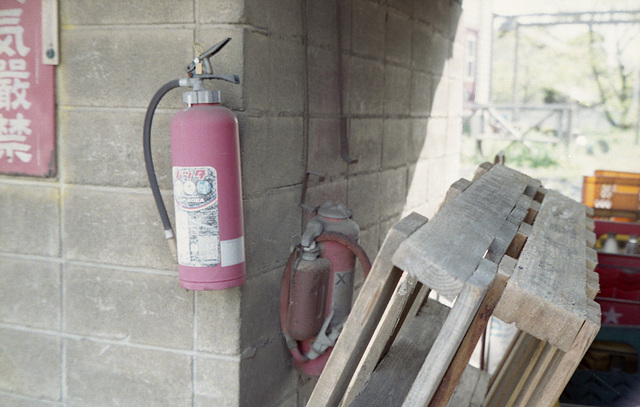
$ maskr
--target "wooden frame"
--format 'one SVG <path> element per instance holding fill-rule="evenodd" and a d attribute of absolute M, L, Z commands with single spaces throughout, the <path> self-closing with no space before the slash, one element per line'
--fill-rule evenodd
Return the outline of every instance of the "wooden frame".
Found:
<path fill-rule="evenodd" d="M 436 216 L 430 222 L 415 213 L 397 223 L 387 236 L 342 333 L 307 405 L 312 407 L 329 406 L 460 406 L 464 405 L 509 406 L 550 405 L 554 403 L 599 329 L 601 312 L 593 299 L 598 289 L 595 261 L 593 225 L 586 207 L 542 186 L 540 182 L 502 165 L 483 164 L 477 170 L 473 181 L 461 180 L 453 184 Z M 468 365 L 469 359 L 491 316 L 516 324 L 520 333 L 493 377 Z M 450 308 L 426 297 L 431 290 L 454 304 Z"/>

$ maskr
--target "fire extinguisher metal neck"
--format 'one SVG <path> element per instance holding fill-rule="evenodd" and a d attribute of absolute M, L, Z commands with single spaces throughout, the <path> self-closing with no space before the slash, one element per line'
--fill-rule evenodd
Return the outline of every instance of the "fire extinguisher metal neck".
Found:
<path fill-rule="evenodd" d="M 221 104 L 221 98 L 220 91 L 214 90 L 195 90 L 193 91 L 187 91 L 183 93 L 183 102 L 189 106 L 196 104 Z"/>

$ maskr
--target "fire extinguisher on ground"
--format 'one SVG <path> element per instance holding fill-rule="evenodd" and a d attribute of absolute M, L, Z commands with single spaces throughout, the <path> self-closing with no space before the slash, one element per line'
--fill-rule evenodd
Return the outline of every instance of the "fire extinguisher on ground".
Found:
<path fill-rule="evenodd" d="M 358 245 L 359 227 L 352 219 L 351 211 L 340 204 L 335 205 L 329 201 L 319 208 L 316 216 L 309 221 L 301 239 L 301 243 L 291 255 L 286 265 L 282 280 L 280 312 L 281 326 L 296 368 L 306 374 L 312 376 L 319 376 L 342 329 L 351 309 L 354 289 L 355 260 L 358 259 L 366 276 L 372 266 L 364 250 Z"/>
<path fill-rule="evenodd" d="M 158 90 L 149 104 L 144 122 L 143 143 L 146 169 L 153 194 L 172 253 L 178 260 L 180 285 L 190 290 L 212 290 L 229 288 L 243 284 L 245 280 L 244 236 L 238 125 L 236 117 L 230 110 L 220 105 L 220 92 L 205 89 L 204 80 L 222 80 L 238 84 L 240 79 L 235 75 L 213 75 L 210 58 L 220 51 L 232 38 L 227 38 L 199 55 L 186 68 L 188 78 L 170 81 Z M 169 91 L 179 87 L 191 87 L 182 96 L 187 108 L 174 115 L 171 124 L 171 148 L 176 230 L 175 235 L 157 183 L 151 152 L 151 128 L 155 110 L 160 101 Z"/>

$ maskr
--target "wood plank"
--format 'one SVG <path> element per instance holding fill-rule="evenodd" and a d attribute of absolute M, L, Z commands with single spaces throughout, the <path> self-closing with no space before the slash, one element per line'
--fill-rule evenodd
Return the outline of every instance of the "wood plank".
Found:
<path fill-rule="evenodd" d="M 452 407 L 469 406 L 475 393 L 476 386 L 481 375 L 481 371 L 468 364 L 464 370 L 459 381 L 459 382 L 454 391 L 449 402 L 448 401 L 447 407 Z"/>
<path fill-rule="evenodd" d="M 485 407 L 503 407 L 517 385 L 520 377 L 525 370 L 529 363 L 529 359 L 535 350 L 538 342 L 536 338 L 522 331 L 517 337 L 512 351 L 505 355 L 505 363 L 496 374 L 497 376 L 491 385 L 485 401 Z"/>
<path fill-rule="evenodd" d="M 400 321 L 406 306 L 411 307 L 412 304 L 408 304 L 416 287 L 417 279 L 408 273 L 403 273 L 377 327 L 376 328 L 362 357 L 359 362 L 342 399 L 340 406 L 348 406 L 363 389 L 375 367 L 378 363 L 387 347 L 393 341 L 395 328 L 402 326 L 404 321 Z"/>
<path fill-rule="evenodd" d="M 505 407 L 512 407 L 525 386 L 526 382 L 544 350 L 547 343 L 548 342 L 536 340 L 532 342 L 535 344 L 534 349 L 531 355 L 528 359 L 523 371 L 517 376 L 517 381 L 515 385 L 508 393 L 508 399 L 504 406 Z"/>
<path fill-rule="evenodd" d="M 430 298 L 415 318 L 413 318 L 406 328 L 401 331 L 387 354 L 375 369 L 362 392 L 356 396 L 350 407 L 356 407 L 361 406 L 366 407 L 379 406 L 384 407 L 399 406 L 402 402 L 422 365 L 422 363 L 432 347 L 440 330 L 450 312 L 449 308 Z"/>
<path fill-rule="evenodd" d="M 597 294 L 600 290 L 599 279 L 599 275 L 597 272 L 587 269 L 586 272 L 586 293 L 588 299 L 593 300 Z"/>
<path fill-rule="evenodd" d="M 462 178 L 452 184 L 445 195 L 444 199 L 439 208 L 439 210 L 444 206 L 450 203 L 471 185 L 471 181 Z"/>
<path fill-rule="evenodd" d="M 442 407 L 446 406 L 464 370 L 468 364 L 475 347 L 486 328 L 488 322 L 509 278 L 512 273 L 516 263 L 515 259 L 507 257 L 496 270 L 496 273 L 464 337 L 460 346 L 457 350 L 429 406 L 432 407 Z M 500 268 L 504 272 L 497 272 Z"/>
<path fill-rule="evenodd" d="M 485 371 L 481 371 L 473 394 L 468 407 L 482 407 L 484 402 L 485 397 L 487 392 L 490 377 L 489 373 Z M 454 407 L 453 405 L 450 407 Z"/>
<path fill-rule="evenodd" d="M 544 347 L 540 355 L 535 362 L 526 380 L 526 381 L 515 402 L 516 406 L 525 406 L 532 398 L 537 398 L 535 392 L 536 388 L 545 375 L 550 374 L 549 367 L 554 357 L 559 350 L 547 342 L 540 342 L 544 344 Z"/>
<path fill-rule="evenodd" d="M 470 277 L 525 190 L 529 183 L 529 177 L 500 165 L 494 165 L 489 171 L 471 185 L 455 200 L 441 209 L 434 218 L 401 244 L 393 258 L 393 263 L 398 267 L 417 276 L 418 280 L 449 300 L 453 300 L 462 288 L 464 282 Z"/>
<path fill-rule="evenodd" d="M 401 272 L 392 272 L 393 266 L 391 262 L 391 257 L 401 242 L 427 222 L 426 218 L 416 213 L 412 213 L 392 226 L 373 264 L 368 277 L 362 287 L 340 336 L 329 358 L 326 366 L 306 406 L 311 407 L 337 406 L 341 399 L 352 375 L 384 310 L 389 299 L 394 290 L 401 275 Z"/>
<path fill-rule="evenodd" d="M 493 163 L 488 162 L 484 162 L 478 166 L 474 172 L 474 175 L 472 179 L 472 182 L 474 182 L 482 176 L 491 169 L 494 165 Z"/>
<path fill-rule="evenodd" d="M 403 404 L 406 407 L 423 407 L 431 400 L 462 342 L 497 272 L 497 265 L 487 260 L 483 259 L 475 272 L 465 284 L 454 304 L 448 317 L 441 329 L 431 350 L 427 356 Z"/>
<path fill-rule="evenodd" d="M 527 405 L 538 406 L 551 406 L 557 401 L 566 385 L 591 344 L 600 328 L 601 314 L 600 305 L 590 299 L 587 303 L 587 317 L 585 321 L 568 352 L 562 353 L 560 358 L 557 358 L 557 365 L 553 366 L 552 374 L 548 374 L 536 391 L 538 400 L 534 403 L 530 401 Z"/>
<path fill-rule="evenodd" d="M 586 285 L 585 265 L 586 245 L 584 224 L 585 214 L 584 206 L 550 189 L 545 196 L 530 235 L 520 255 L 516 269 L 495 311 L 495 316 L 508 323 L 515 322 L 518 328 L 552 344 L 564 351 L 568 350 L 581 327 L 587 314 L 585 289 Z"/>

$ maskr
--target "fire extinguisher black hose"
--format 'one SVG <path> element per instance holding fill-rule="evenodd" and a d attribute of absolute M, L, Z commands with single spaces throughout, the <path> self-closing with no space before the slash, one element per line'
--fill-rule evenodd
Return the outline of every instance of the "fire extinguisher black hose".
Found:
<path fill-rule="evenodd" d="M 287 342 L 287 346 L 296 361 L 304 363 L 310 360 L 300 352 L 297 342 L 288 334 L 287 317 L 290 297 L 289 296 L 292 273 L 295 263 L 299 255 L 300 251 L 297 247 L 289 257 L 283 275 L 281 287 L 280 320 L 281 324 L 281 328 Z M 371 268 L 371 263 L 364 249 L 355 241 L 348 236 L 344 234 L 336 232 L 324 232 L 314 239 L 317 242 L 323 242 L 330 241 L 338 243 L 344 246 L 354 253 L 360 263 L 363 270 L 364 278 L 366 279 Z"/>
<path fill-rule="evenodd" d="M 144 122 L 143 135 L 143 146 L 146 170 L 153 195 L 165 232 L 165 236 L 169 241 L 169 245 L 173 256 L 176 257 L 175 237 L 171 223 L 161 195 L 157 180 L 153 163 L 151 148 L 151 129 L 154 115 L 157 107 L 162 98 L 171 90 L 180 87 L 180 80 L 176 79 L 169 82 L 162 86 L 155 94 L 151 100 L 147 110 Z"/>

